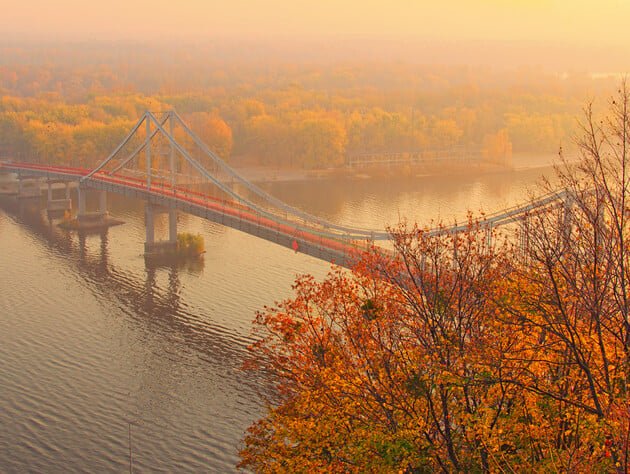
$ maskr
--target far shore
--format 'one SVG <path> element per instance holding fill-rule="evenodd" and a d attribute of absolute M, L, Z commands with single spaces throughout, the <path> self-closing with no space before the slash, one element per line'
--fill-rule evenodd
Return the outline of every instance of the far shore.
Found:
<path fill-rule="evenodd" d="M 235 165 L 234 170 L 245 179 L 251 182 L 276 182 L 299 181 L 323 179 L 352 179 L 389 178 L 409 178 L 430 176 L 471 174 L 484 174 L 510 171 L 514 170 L 519 171 L 531 169 L 551 167 L 558 162 L 558 154 L 515 154 L 509 165 L 494 165 L 490 164 L 470 165 L 452 165 L 436 167 L 411 167 L 407 165 L 400 165 L 392 167 L 339 168 L 321 169 L 297 169 L 260 166 L 243 166 Z"/>
<path fill-rule="evenodd" d="M 322 169 L 278 168 L 273 166 L 251 165 L 237 160 L 233 163 L 228 162 L 238 174 L 248 181 L 256 183 L 307 181 L 325 179 L 360 179 L 383 178 L 398 178 L 405 179 L 434 176 L 473 174 L 473 175 L 498 173 L 551 167 L 560 162 L 557 154 L 518 153 L 513 155 L 508 165 L 502 165 L 486 163 L 478 164 L 453 164 L 438 166 L 410 166 L 406 164 L 391 166 L 375 166 L 350 168 L 342 167 Z M 566 158 L 568 162 L 576 162 L 576 156 L 571 155 Z M 0 177 L 0 187 L 3 181 Z M 42 188 L 46 186 L 42 183 Z"/>

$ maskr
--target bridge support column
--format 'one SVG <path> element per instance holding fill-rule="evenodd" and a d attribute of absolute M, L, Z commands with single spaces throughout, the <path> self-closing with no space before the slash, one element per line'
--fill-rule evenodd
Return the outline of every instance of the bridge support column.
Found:
<path fill-rule="evenodd" d="M 17 191 L 19 183 L 15 174 L 11 173 L 0 167 L 0 196 L 5 195 L 9 195 L 13 196 L 17 195 Z"/>
<path fill-rule="evenodd" d="M 79 185 L 77 189 L 78 191 L 78 216 L 84 215 L 86 212 L 86 188 Z"/>
<path fill-rule="evenodd" d="M 160 207 L 147 203 L 145 209 L 146 240 L 145 243 L 145 257 L 150 258 L 176 256 L 178 248 L 177 233 L 177 211 Z M 155 241 L 155 215 L 164 213 L 168 213 L 169 217 L 169 239 L 165 241 Z"/>
<path fill-rule="evenodd" d="M 106 214 L 108 213 L 107 210 L 107 192 L 103 190 L 100 191 L 99 200 L 99 212 Z"/>
<path fill-rule="evenodd" d="M 60 217 L 65 215 L 66 211 L 70 213 L 71 207 L 71 201 L 68 196 L 69 192 L 68 182 L 65 183 L 66 187 L 66 199 L 53 199 L 53 193 L 52 186 L 55 181 L 49 180 L 47 182 L 47 209 L 48 217 L 51 219 L 55 217 Z"/>
<path fill-rule="evenodd" d="M 169 241 L 172 242 L 177 243 L 177 211 L 172 209 L 169 213 Z"/>
<path fill-rule="evenodd" d="M 87 212 L 86 200 L 87 194 L 87 188 L 80 186 L 78 188 L 78 209 L 77 220 L 89 220 L 93 221 L 100 220 L 104 221 L 108 219 L 107 202 L 107 195 L 106 191 L 100 191 L 99 200 L 99 206 L 97 212 Z"/>
<path fill-rule="evenodd" d="M 78 211 L 76 219 L 76 228 L 87 230 L 101 230 L 113 225 L 123 223 L 109 218 L 109 216 L 106 205 L 106 191 L 100 191 L 101 193 L 99 197 L 99 209 L 94 212 L 87 212 L 87 188 L 79 185 L 78 190 Z"/>
<path fill-rule="evenodd" d="M 145 205 L 145 228 L 146 232 L 145 237 L 145 252 L 147 247 L 155 243 L 154 218 L 154 213 L 150 204 Z"/>
<path fill-rule="evenodd" d="M 18 177 L 18 193 L 17 197 L 20 199 L 24 199 L 39 198 L 41 193 L 40 190 L 40 183 L 38 178 L 30 178 Z"/>

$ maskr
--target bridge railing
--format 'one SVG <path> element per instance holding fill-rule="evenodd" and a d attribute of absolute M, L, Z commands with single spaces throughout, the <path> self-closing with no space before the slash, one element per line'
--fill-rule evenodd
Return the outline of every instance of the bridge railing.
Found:
<path fill-rule="evenodd" d="M 289 237 L 319 246 L 323 249 L 331 249 L 346 253 L 353 251 L 367 251 L 369 244 L 366 240 L 347 234 L 333 233 L 311 225 L 308 221 L 297 222 L 286 216 L 282 218 L 271 215 L 263 215 L 255 209 L 235 200 L 221 199 L 182 187 L 173 187 L 163 182 L 145 189 L 145 181 L 140 177 L 126 177 L 125 179 L 109 176 L 103 173 L 95 173 L 89 179 L 99 181 L 115 182 L 121 184 L 127 182 L 148 192 L 155 192 L 160 195 L 207 208 L 212 208 L 216 211 L 235 217 L 242 221 L 252 223 L 264 228 L 270 229 Z"/>
<path fill-rule="evenodd" d="M 164 195 L 190 203 L 198 204 L 208 208 L 211 203 L 215 205 L 215 210 L 264 227 L 269 228 L 286 235 L 321 246 L 322 248 L 353 249 L 357 251 L 364 251 L 369 248 L 371 239 L 363 235 L 355 235 L 339 232 L 332 232 L 323 226 L 319 227 L 304 219 L 300 220 L 285 213 L 282 217 L 271 213 L 262 214 L 257 210 L 239 201 L 227 199 L 221 199 L 179 186 L 172 187 L 166 183 L 162 182 L 147 189 L 145 180 L 140 176 L 113 177 L 100 172 L 92 175 L 91 179 L 97 181 L 107 181 L 139 188 L 145 191 Z M 487 216 L 480 221 L 481 226 L 486 225 L 490 229 L 516 220 L 525 216 L 529 213 L 567 197 L 564 191 L 550 193 L 525 206 L 514 206 L 506 210 Z M 461 232 L 468 230 L 468 224 L 459 226 L 445 227 L 428 231 L 435 234 Z M 54 168 L 59 171 L 66 171 L 75 176 L 84 176 L 88 171 L 70 166 L 58 166 Z M 44 166 L 35 163 L 30 164 L 37 168 Z"/>
<path fill-rule="evenodd" d="M 328 251 L 333 251 L 346 256 L 369 251 L 373 242 L 363 236 L 352 235 L 347 233 L 333 232 L 313 226 L 309 221 L 297 222 L 288 216 L 280 218 L 270 214 L 263 214 L 239 201 L 211 196 L 183 187 L 173 187 L 166 183 L 160 183 L 147 187 L 145 180 L 138 176 L 112 176 L 100 172 L 92 174 L 88 182 L 104 182 L 137 189 L 144 193 L 149 193 L 186 204 L 203 208 L 252 224 L 284 236 L 283 243 L 287 246 L 287 238 L 312 245 Z M 521 221 L 522 225 L 527 225 L 527 216 L 536 214 L 544 209 L 566 205 L 566 200 L 571 198 L 566 190 L 553 191 L 524 206 L 515 206 L 477 221 L 476 229 L 486 227 L 487 248 L 490 248 L 495 229 L 499 226 Z M 20 170 L 40 176 L 50 176 L 51 173 L 57 177 L 64 174 L 76 181 L 87 175 L 87 170 L 66 166 L 52 167 L 35 163 L 11 163 L 4 166 L 10 169 Z M 471 230 L 470 223 L 465 225 L 439 228 L 427 232 L 434 235 L 449 234 Z M 377 251 L 388 258 L 394 258 L 395 253 L 381 246 Z M 182 206 L 174 203 L 176 209 Z M 501 233 L 502 238 L 508 234 Z M 517 240 L 523 236 L 516 235 Z"/>

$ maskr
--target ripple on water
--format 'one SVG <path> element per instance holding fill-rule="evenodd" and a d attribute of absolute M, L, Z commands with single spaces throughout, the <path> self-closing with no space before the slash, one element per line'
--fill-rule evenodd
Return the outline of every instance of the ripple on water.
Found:
<path fill-rule="evenodd" d="M 269 381 L 262 375 L 241 370 L 253 337 L 251 329 L 255 311 L 291 296 L 295 274 L 310 273 L 321 279 L 329 270 L 331 265 L 194 217 L 180 217 L 181 231 L 203 234 L 207 243 L 203 266 L 147 268 L 141 255 L 144 238 L 144 203 L 109 195 L 110 214 L 125 221 L 125 225 L 109 229 L 104 235 L 81 236 L 50 227 L 40 216 L 0 209 L 0 427 L 0 472 L 118 472 L 128 469 L 129 426 L 131 422 L 134 466 L 137 471 L 191 472 L 231 472 L 238 461 L 238 446 L 247 426 L 260 416 L 264 407 L 259 395 L 269 393 Z M 334 183 L 290 183 L 271 186 L 273 192 L 296 206 L 341 223 L 371 227 L 397 222 L 400 215 L 423 224 L 436 217 L 465 216 L 468 206 L 492 212 L 501 204 L 516 204 L 535 172 L 502 173 L 500 180 L 475 177 L 419 178 L 402 182 L 366 180 L 335 187 Z M 164 225 L 158 224 L 158 234 L 166 232 Z"/>

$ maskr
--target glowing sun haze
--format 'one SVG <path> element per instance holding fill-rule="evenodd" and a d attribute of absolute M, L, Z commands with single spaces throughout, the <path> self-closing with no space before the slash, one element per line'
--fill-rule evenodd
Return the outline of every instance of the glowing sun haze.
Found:
<path fill-rule="evenodd" d="M 5 3 L 0 19 L 0 31 L 14 39 L 23 37 L 53 39 L 153 39 L 230 37 L 235 38 L 269 37 L 296 37 L 313 38 L 338 36 L 408 38 L 444 40 L 527 40 L 599 45 L 613 44 L 630 46 L 630 28 L 626 27 L 630 16 L 630 0 L 443 0 L 432 2 L 421 0 L 126 0 L 109 0 L 105 2 L 92 2 L 84 0 L 22 0 Z"/>

